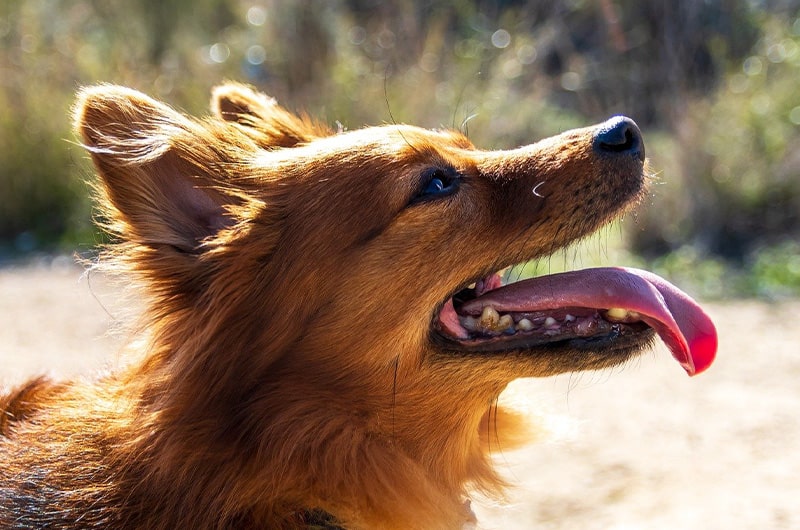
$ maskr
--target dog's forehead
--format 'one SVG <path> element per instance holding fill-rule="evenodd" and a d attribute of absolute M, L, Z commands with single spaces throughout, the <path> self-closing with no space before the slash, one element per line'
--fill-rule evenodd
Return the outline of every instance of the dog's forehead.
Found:
<path fill-rule="evenodd" d="M 406 164 L 417 162 L 423 163 L 441 160 L 449 152 L 462 152 L 476 149 L 464 135 L 456 131 L 429 129 L 407 125 L 383 125 L 342 132 L 331 136 L 319 138 L 298 146 L 264 151 L 256 159 L 256 164 L 264 167 L 287 166 L 297 166 L 305 163 L 314 164 L 322 160 L 348 160 L 352 163 L 386 163 L 402 162 Z"/>
<path fill-rule="evenodd" d="M 427 142 L 440 146 L 448 146 L 460 149 L 476 149 L 470 140 L 460 132 L 449 129 L 427 129 L 419 127 L 398 125 L 400 126 L 394 126 L 397 135 L 401 136 L 404 141 L 409 142 L 416 141 L 423 144 Z"/>
<path fill-rule="evenodd" d="M 346 131 L 329 137 L 314 141 L 310 145 L 316 144 L 322 147 L 336 151 L 358 151 L 369 148 L 379 152 L 393 153 L 399 151 L 404 151 L 408 148 L 419 150 L 428 149 L 442 150 L 447 148 L 470 149 L 474 148 L 469 140 L 459 132 L 443 129 L 428 129 L 410 125 L 395 124 L 369 127 L 350 131 Z"/>

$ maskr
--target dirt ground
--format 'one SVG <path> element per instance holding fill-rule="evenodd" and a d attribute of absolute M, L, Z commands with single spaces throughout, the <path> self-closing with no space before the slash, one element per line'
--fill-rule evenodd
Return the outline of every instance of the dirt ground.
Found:
<path fill-rule="evenodd" d="M 500 454 L 498 464 L 516 485 L 504 503 L 477 499 L 473 505 L 484 529 L 699 529 L 800 529 L 800 326 L 793 320 L 800 312 L 800 302 L 772 303 L 735 301 L 706 305 L 719 328 L 720 346 L 717 362 L 705 373 L 690 380 L 662 346 L 623 368 L 612 371 L 516 382 L 502 397 L 530 410 L 548 429 L 549 437 L 522 450 Z M 125 337 L 107 333 L 123 313 L 116 289 L 96 275 L 88 278 L 66 258 L 38 265 L 0 270 L 0 384 L 10 384 L 30 374 L 48 372 L 58 377 L 86 374 L 121 364 L 120 347 Z"/>

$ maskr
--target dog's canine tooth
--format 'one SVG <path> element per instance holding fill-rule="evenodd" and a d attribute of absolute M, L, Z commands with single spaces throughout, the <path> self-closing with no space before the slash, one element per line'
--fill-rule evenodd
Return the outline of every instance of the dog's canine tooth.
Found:
<path fill-rule="evenodd" d="M 553 329 L 559 327 L 559 323 L 558 322 L 555 318 L 551 317 L 547 317 L 544 322 L 544 326 L 548 329 Z"/>
<path fill-rule="evenodd" d="M 564 319 L 566 323 L 567 322 L 574 322 L 576 319 L 576 317 L 570 314 L 567 314 Z"/>
<path fill-rule="evenodd" d="M 482 311 L 480 318 L 480 324 L 483 328 L 492 330 L 495 329 L 500 319 L 500 316 L 497 310 L 490 306 L 485 306 Z"/>

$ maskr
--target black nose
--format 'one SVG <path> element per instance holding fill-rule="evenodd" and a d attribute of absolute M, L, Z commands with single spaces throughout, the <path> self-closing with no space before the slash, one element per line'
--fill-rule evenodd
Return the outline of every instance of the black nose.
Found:
<path fill-rule="evenodd" d="M 628 154 L 637 158 L 643 162 L 645 158 L 645 149 L 640 130 L 634 121 L 624 116 L 616 116 L 598 126 L 594 141 L 594 146 L 595 150 L 603 153 Z"/>

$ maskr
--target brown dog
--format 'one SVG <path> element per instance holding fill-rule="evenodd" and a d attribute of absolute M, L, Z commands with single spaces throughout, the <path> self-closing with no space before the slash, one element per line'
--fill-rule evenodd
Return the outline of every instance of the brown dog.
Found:
<path fill-rule="evenodd" d="M 109 85 L 82 90 L 75 111 L 75 125 L 100 174 L 100 201 L 107 227 L 118 239 L 100 262 L 142 285 L 147 300 L 140 357 L 125 370 L 92 383 L 34 380 L 0 397 L 0 528 L 129 528 L 154 529 L 342 527 L 353 528 L 457 528 L 472 518 L 465 499 L 469 489 L 498 490 L 503 485 L 490 466 L 489 445 L 509 448 L 525 431 L 520 418 L 493 405 L 511 379 L 614 366 L 641 352 L 658 333 L 690 375 L 708 367 L 717 342 L 712 323 L 687 296 L 659 278 L 643 271 L 608 269 L 578 271 L 501 286 L 496 270 L 556 251 L 619 216 L 645 192 L 644 147 L 636 124 L 622 117 L 510 151 L 480 152 L 460 133 L 389 125 L 335 134 L 243 87 L 229 84 L 213 92 L 213 117 L 195 121 L 137 92 Z"/>

